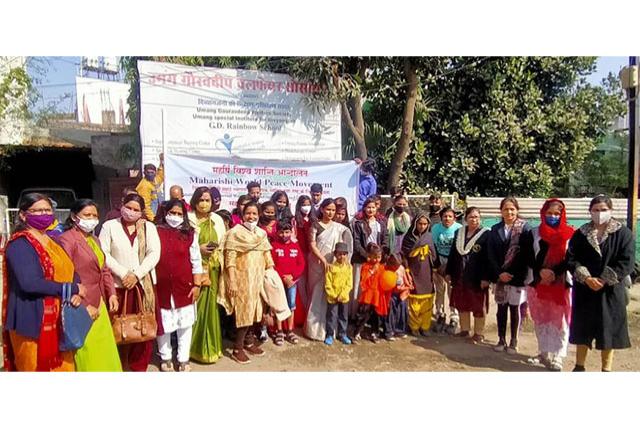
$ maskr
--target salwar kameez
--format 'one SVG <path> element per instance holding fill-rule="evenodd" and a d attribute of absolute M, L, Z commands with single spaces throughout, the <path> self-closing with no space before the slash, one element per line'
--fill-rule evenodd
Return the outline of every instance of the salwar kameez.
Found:
<path fill-rule="evenodd" d="M 76 370 L 80 372 L 121 372 L 122 368 L 108 312 L 105 303 L 101 301 L 99 307 L 99 316 L 93 323 L 91 328 L 85 339 L 84 345 L 76 351 L 75 356 Z"/>
<path fill-rule="evenodd" d="M 435 293 L 431 293 L 429 294 L 411 294 L 408 298 L 408 326 L 412 333 L 416 333 L 421 330 L 427 333 L 431 326 Z"/>

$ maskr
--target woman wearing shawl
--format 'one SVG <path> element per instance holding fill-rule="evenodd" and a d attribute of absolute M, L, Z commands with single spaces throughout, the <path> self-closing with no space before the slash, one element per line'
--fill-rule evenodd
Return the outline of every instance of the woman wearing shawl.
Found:
<path fill-rule="evenodd" d="M 481 226 L 481 215 L 479 209 L 475 207 L 469 207 L 465 213 L 466 226 L 459 229 L 455 232 L 454 243 L 451 248 L 446 269 L 446 276 L 452 287 L 451 298 L 451 305 L 459 311 L 461 331 L 456 336 L 461 337 L 469 337 L 471 328 L 471 314 L 473 314 L 474 322 L 474 334 L 471 340 L 475 343 L 483 343 L 484 337 L 485 316 L 488 312 L 489 302 L 488 290 L 489 283 L 483 280 L 483 273 L 486 263 L 486 246 L 489 229 Z"/>
<path fill-rule="evenodd" d="M 231 359 L 241 364 L 248 364 L 250 360 L 246 353 L 258 356 L 264 355 L 264 351 L 255 343 L 255 337 L 251 334 L 247 334 L 253 325 L 262 321 L 263 315 L 263 305 L 260 293 L 263 288 L 265 277 L 265 270 L 272 268 L 274 264 L 271 255 L 271 248 L 265 231 L 258 227 L 259 208 L 255 202 L 248 202 L 243 211 L 243 224 L 235 226 L 226 233 L 222 241 L 221 246 L 224 255 L 223 264 L 223 280 L 219 283 L 218 301 L 225 309 L 228 315 L 235 314 L 237 332 Z"/>
<path fill-rule="evenodd" d="M 427 335 L 431 325 L 434 299 L 434 289 L 433 274 L 439 263 L 436 251 L 431 235 L 428 231 L 430 222 L 428 214 L 420 213 L 414 218 L 413 223 L 403 240 L 402 252 L 408 263 L 408 268 L 414 279 L 414 290 L 409 296 L 409 327 L 413 335 Z"/>
<path fill-rule="evenodd" d="M 326 337 L 326 324 L 327 302 L 325 287 L 326 272 L 333 261 L 335 245 L 339 242 L 347 244 L 350 257 L 353 251 L 353 241 L 351 233 L 347 227 L 333 221 L 336 210 L 336 205 L 333 199 L 327 197 L 320 205 L 318 219 L 311 228 L 309 239 L 309 243 L 311 251 L 308 264 L 308 281 L 307 286 L 311 288 L 311 298 L 304 330 L 306 336 L 313 340 L 324 341 Z"/>
<path fill-rule="evenodd" d="M 74 371 L 74 352 L 60 352 L 59 347 L 60 323 L 60 299 L 64 283 L 70 284 L 73 295 L 71 302 L 77 307 L 86 293 L 86 288 L 79 283 L 79 277 L 75 275 L 73 263 L 64 250 L 46 234 L 47 228 L 53 223 L 54 211 L 49 198 L 41 194 L 31 193 L 24 196 L 19 209 L 19 216 L 16 231 L 11 238 L 6 251 L 5 265 L 3 270 L 5 287 L 2 308 L 4 330 L 3 335 L 4 365 L 6 370 L 31 371 Z"/>
<path fill-rule="evenodd" d="M 190 202 L 192 209 L 188 216 L 192 226 L 198 231 L 198 240 L 205 276 L 196 305 L 197 315 L 193 330 L 193 334 L 190 353 L 191 358 L 202 363 L 215 363 L 223 354 L 221 321 L 217 303 L 221 264 L 221 252 L 219 244 L 225 233 L 224 221 L 219 215 L 211 211 L 213 204 L 211 190 L 203 186 L 195 190 Z"/>
<path fill-rule="evenodd" d="M 133 287 L 140 287 L 143 296 L 142 303 L 146 311 L 155 313 L 158 328 L 157 335 L 163 335 L 162 322 L 155 287 L 156 278 L 155 267 L 160 260 L 161 248 L 160 239 L 155 225 L 142 217 L 145 207 L 144 199 L 137 194 L 130 194 L 124 198 L 120 218 L 111 220 L 104 223 L 99 236 L 99 240 L 105 255 L 107 267 L 111 270 L 119 300 L 123 305 L 126 290 L 132 290 L 128 295 L 126 313 L 130 314 L 139 312 L 137 299 L 133 298 Z M 143 342 L 119 346 L 119 350 L 123 369 L 134 371 L 146 371 L 152 356 L 154 338 Z"/>
<path fill-rule="evenodd" d="M 389 239 L 389 247 L 392 254 L 400 253 L 402 246 L 402 241 L 404 237 L 411 225 L 411 218 L 407 211 L 408 204 L 406 198 L 401 195 L 394 197 L 392 211 L 388 214 L 387 227 Z"/>
<path fill-rule="evenodd" d="M 517 200 L 513 197 L 506 197 L 501 202 L 500 206 L 502 221 L 491 228 L 487 244 L 487 269 L 485 273 L 485 279 L 495 283 L 495 300 L 498 305 L 497 318 L 499 341 L 493 349 L 497 352 L 506 351 L 510 354 L 516 354 L 519 329 L 520 325 L 520 305 L 526 301 L 526 291 L 523 286 L 527 275 L 527 257 L 520 252 L 522 245 L 521 240 L 530 230 L 530 226 L 522 219 L 518 217 L 519 206 Z M 507 321 L 509 314 L 511 318 L 511 340 L 508 347 L 506 341 L 506 331 Z"/>
<path fill-rule="evenodd" d="M 629 276 L 634 269 L 635 251 L 633 236 L 630 230 L 612 217 L 612 200 L 602 194 L 592 200 L 589 208 L 592 221 L 579 228 L 570 240 L 567 257 L 569 268 L 575 279 L 572 297 L 572 309 L 569 342 L 577 345 L 575 371 L 584 371 L 588 351 L 592 346 L 595 339 L 595 348 L 601 351 L 602 371 L 612 371 L 613 350 L 631 347 L 628 332 L 626 302 L 626 285 L 631 283 Z"/>
<path fill-rule="evenodd" d="M 527 239 L 527 248 L 522 249 L 528 253 L 530 270 L 527 298 L 530 312 L 533 321 L 538 344 L 538 356 L 530 361 L 543 364 L 551 371 L 561 371 L 563 360 L 567 353 L 571 306 L 566 257 L 568 243 L 574 232 L 573 228 L 567 224 L 565 205 L 558 199 L 548 199 L 540 210 L 541 224 L 531 230 Z"/>

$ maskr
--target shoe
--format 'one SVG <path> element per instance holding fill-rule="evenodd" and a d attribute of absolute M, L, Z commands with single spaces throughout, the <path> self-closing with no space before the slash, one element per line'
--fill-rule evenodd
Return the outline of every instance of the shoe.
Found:
<path fill-rule="evenodd" d="M 455 337 L 466 338 L 470 337 L 470 332 L 468 331 L 460 331 L 459 333 L 455 334 Z"/>
<path fill-rule="evenodd" d="M 420 329 L 419 332 L 420 335 L 424 337 L 430 337 L 432 336 L 432 332 L 428 330 L 427 331 Z"/>
<path fill-rule="evenodd" d="M 495 352 L 502 352 L 506 351 L 507 345 L 505 340 L 503 339 L 499 339 L 499 341 L 493 348 Z"/>
<path fill-rule="evenodd" d="M 434 329 L 436 333 L 440 334 L 444 332 L 446 327 L 446 315 L 442 314 L 437 317 L 437 319 L 436 324 Z"/>
<path fill-rule="evenodd" d="M 414 331 L 412 330 L 410 334 L 413 336 L 418 337 L 421 335 L 421 330 L 419 331 Z"/>
<path fill-rule="evenodd" d="M 586 370 L 584 366 L 576 364 L 572 372 L 585 372 Z"/>
<path fill-rule="evenodd" d="M 324 344 L 329 346 L 333 345 L 334 341 L 334 340 L 333 336 L 327 336 L 325 340 L 324 339 Z"/>
<path fill-rule="evenodd" d="M 192 369 L 189 362 L 184 362 L 186 363 L 179 363 L 178 367 L 178 371 L 181 372 L 191 372 L 192 370 Z"/>
<path fill-rule="evenodd" d="M 295 345 L 299 343 L 299 339 L 296 334 L 292 331 L 288 331 L 285 336 L 285 340 L 290 343 Z"/>
<path fill-rule="evenodd" d="M 510 343 L 506 350 L 507 353 L 511 355 L 513 355 L 517 354 L 518 349 L 517 348 L 517 339 L 511 339 Z"/>
<path fill-rule="evenodd" d="M 400 339 L 403 339 L 407 337 L 407 334 L 405 333 L 399 333 L 401 334 L 396 334 L 395 336 Z"/>
<path fill-rule="evenodd" d="M 254 356 L 263 356 L 265 353 L 265 351 L 259 347 L 260 346 L 253 344 L 255 345 L 249 346 L 245 346 L 244 350 L 250 354 Z"/>
<path fill-rule="evenodd" d="M 261 329 L 259 337 L 259 341 L 263 343 L 267 342 L 269 337 L 268 334 L 266 326 L 263 326 Z"/>
<path fill-rule="evenodd" d="M 249 364 L 251 361 L 244 351 L 245 350 L 239 349 L 241 350 L 233 350 L 233 351 L 230 358 L 240 364 Z"/>
<path fill-rule="evenodd" d="M 451 335 L 455 335 L 455 333 L 458 327 L 458 323 L 455 319 L 451 319 L 449 325 L 445 327 L 447 328 L 445 330 L 447 334 Z"/>
<path fill-rule="evenodd" d="M 280 346 L 284 345 L 284 341 L 285 337 L 283 332 L 282 331 L 278 331 L 274 336 L 273 341 L 274 339 L 274 343 L 276 346 Z"/>
<path fill-rule="evenodd" d="M 562 362 L 558 360 L 551 361 L 548 367 L 549 371 L 557 372 L 561 372 L 563 367 L 563 366 Z"/>
<path fill-rule="evenodd" d="M 545 354 L 539 354 L 539 355 L 527 359 L 527 363 L 534 365 L 542 365 L 546 367 L 550 366 L 549 365 L 549 361 Z"/>
<path fill-rule="evenodd" d="M 385 336 L 385 340 L 391 342 L 396 341 L 396 338 L 393 336 Z"/>
<path fill-rule="evenodd" d="M 174 367 L 172 361 L 168 360 L 163 360 L 160 365 L 160 371 L 163 372 L 172 372 L 174 371 Z"/>
<path fill-rule="evenodd" d="M 475 344 L 481 344 L 483 343 L 485 339 L 483 335 L 475 334 L 471 337 L 471 341 Z"/>
<path fill-rule="evenodd" d="M 346 335 L 341 337 L 340 336 L 340 340 L 343 344 L 347 345 L 351 345 L 352 343 L 352 341 Z"/>
<path fill-rule="evenodd" d="M 360 334 L 356 334 L 353 338 L 353 341 L 356 342 L 360 341 L 361 340 L 361 336 Z"/>
<path fill-rule="evenodd" d="M 374 333 L 372 333 L 370 337 L 370 340 L 375 344 L 379 343 L 379 339 L 377 335 Z"/>

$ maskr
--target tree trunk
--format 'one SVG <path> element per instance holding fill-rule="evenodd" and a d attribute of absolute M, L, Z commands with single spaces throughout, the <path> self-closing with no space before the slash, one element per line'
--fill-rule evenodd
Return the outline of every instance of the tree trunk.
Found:
<path fill-rule="evenodd" d="M 355 156 L 365 161 L 368 155 L 365 140 L 365 125 L 362 108 L 362 98 L 360 93 L 341 103 L 343 118 L 355 141 Z M 362 82 L 364 80 L 367 68 L 367 61 L 363 60 L 359 63 L 358 74 Z M 339 75 L 336 64 L 334 67 L 334 84 L 339 88 Z"/>
<path fill-rule="evenodd" d="M 396 147 L 396 151 L 392 160 L 390 167 L 388 183 L 388 189 L 398 186 L 403 167 L 404 162 L 409 153 L 413 132 L 413 127 L 415 108 L 417 97 L 418 78 L 415 65 L 410 58 L 404 58 L 404 70 L 407 86 L 406 98 L 403 116 L 401 135 Z"/>

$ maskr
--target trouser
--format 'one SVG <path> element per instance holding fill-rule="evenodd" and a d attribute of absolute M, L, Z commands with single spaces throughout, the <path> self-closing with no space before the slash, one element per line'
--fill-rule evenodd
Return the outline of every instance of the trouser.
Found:
<path fill-rule="evenodd" d="M 190 355 L 190 350 L 192 335 L 192 326 L 185 328 L 179 328 L 176 330 L 178 350 L 177 355 L 178 362 L 185 363 L 189 361 Z M 158 348 L 160 356 L 163 361 L 171 361 L 173 356 L 173 350 L 171 342 L 171 333 L 166 333 L 157 337 Z"/>
<path fill-rule="evenodd" d="M 446 316 L 445 307 L 445 296 L 448 303 L 450 304 L 451 300 L 451 290 L 452 290 L 450 282 L 446 281 L 445 277 L 436 272 L 434 272 L 433 276 L 436 292 L 435 308 L 437 317 L 442 316 Z M 449 308 L 451 321 L 458 321 L 459 319 L 458 312 L 456 308 L 450 306 Z"/>
<path fill-rule="evenodd" d="M 425 332 L 428 331 L 431 325 L 433 306 L 433 302 L 434 294 L 429 294 L 419 295 L 415 294 L 411 294 L 408 299 L 408 310 L 409 318 L 408 322 L 410 330 L 415 333 L 421 330 Z"/>
<path fill-rule="evenodd" d="M 500 339 L 506 339 L 506 335 L 507 319 L 510 313 L 511 321 L 511 339 L 517 339 L 520 325 L 520 305 L 511 305 L 507 303 L 498 304 L 497 313 L 498 334 Z"/>
<path fill-rule="evenodd" d="M 254 345 L 256 338 L 252 331 L 256 325 L 261 325 L 257 323 L 251 326 L 238 327 L 236 331 L 236 336 L 234 344 L 234 350 L 241 350 L 245 347 L 250 347 Z"/>
<path fill-rule="evenodd" d="M 601 352 L 601 357 L 602 371 L 608 372 L 612 370 L 613 359 L 614 349 L 603 349 Z M 576 365 L 584 367 L 585 365 L 589 347 L 586 345 L 577 345 L 576 360 Z"/>
<path fill-rule="evenodd" d="M 459 317 L 460 315 L 460 326 L 461 332 L 467 332 L 471 331 L 471 318 L 472 312 L 460 312 Z M 484 333 L 485 322 L 486 318 L 484 317 L 478 317 L 474 316 L 474 335 L 478 335 L 482 336 Z"/>
<path fill-rule="evenodd" d="M 334 337 L 337 325 L 338 337 L 343 337 L 347 335 L 349 302 L 345 303 L 337 303 L 333 304 L 329 303 L 327 306 L 326 321 L 326 333 L 327 337 Z"/>
<path fill-rule="evenodd" d="M 374 306 L 369 304 L 360 304 L 356 316 L 356 321 L 354 333 L 354 336 L 360 335 L 367 321 L 371 320 L 372 335 L 377 335 L 379 330 L 379 318 L 375 311 Z"/>

